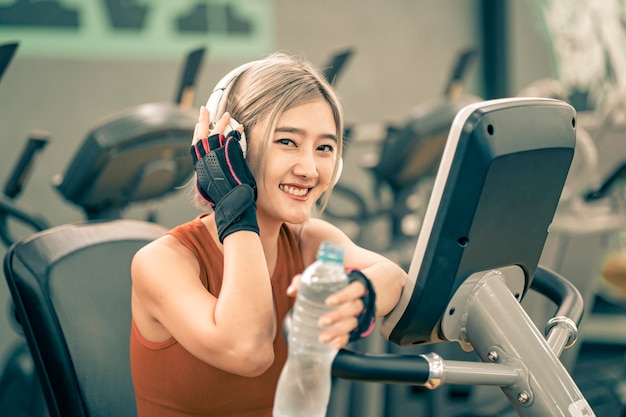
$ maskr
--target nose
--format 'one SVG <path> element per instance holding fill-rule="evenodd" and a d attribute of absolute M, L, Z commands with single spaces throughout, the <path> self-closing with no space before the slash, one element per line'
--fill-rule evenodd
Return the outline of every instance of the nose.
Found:
<path fill-rule="evenodd" d="M 298 153 L 298 158 L 293 168 L 293 173 L 297 176 L 306 179 L 316 179 L 318 176 L 318 171 L 314 152 L 307 150 L 303 150 Z"/>

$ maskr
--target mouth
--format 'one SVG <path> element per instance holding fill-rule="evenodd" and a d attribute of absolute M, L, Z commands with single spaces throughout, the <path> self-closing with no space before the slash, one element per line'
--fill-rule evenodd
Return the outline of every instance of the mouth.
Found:
<path fill-rule="evenodd" d="M 311 188 L 299 187 L 290 185 L 280 184 L 279 187 L 280 190 L 288 194 L 293 197 L 299 198 L 303 198 L 307 197 L 311 190 Z"/>

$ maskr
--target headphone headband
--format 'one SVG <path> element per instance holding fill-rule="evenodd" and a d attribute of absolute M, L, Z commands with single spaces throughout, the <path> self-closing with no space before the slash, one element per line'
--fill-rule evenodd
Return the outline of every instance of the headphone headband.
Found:
<path fill-rule="evenodd" d="M 210 113 L 211 122 L 215 124 L 225 111 L 226 100 L 223 100 L 226 90 L 229 88 L 231 83 L 242 73 L 259 61 L 252 61 L 235 68 L 226 74 L 215 86 L 207 102 L 206 107 Z"/>
<path fill-rule="evenodd" d="M 211 124 L 215 124 L 224 113 L 226 104 L 226 91 L 230 86 L 231 83 L 242 73 L 253 65 L 259 61 L 251 61 L 233 69 L 226 74 L 215 86 L 207 102 L 206 107 L 209 111 L 210 121 Z M 247 155 L 247 140 L 244 134 L 242 132 L 241 139 L 239 142 L 245 158 Z M 223 134 L 227 134 L 229 130 L 234 130 L 240 124 L 232 116 L 227 130 Z"/>

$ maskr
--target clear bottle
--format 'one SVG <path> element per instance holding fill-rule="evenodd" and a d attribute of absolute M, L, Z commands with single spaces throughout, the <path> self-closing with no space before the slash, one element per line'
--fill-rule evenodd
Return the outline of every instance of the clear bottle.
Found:
<path fill-rule="evenodd" d="M 294 307 L 288 334 L 288 358 L 280 376 L 276 393 L 273 411 L 273 417 L 322 417 L 326 415 L 331 389 L 331 371 L 332 363 L 338 351 L 327 344 L 320 343 L 318 337 L 323 329 L 318 324 L 318 320 L 321 315 L 333 309 L 325 304 L 326 297 L 349 284 L 343 265 L 344 249 L 339 243 L 323 242 L 318 251 L 317 260 L 302 273 L 301 281 Z"/>

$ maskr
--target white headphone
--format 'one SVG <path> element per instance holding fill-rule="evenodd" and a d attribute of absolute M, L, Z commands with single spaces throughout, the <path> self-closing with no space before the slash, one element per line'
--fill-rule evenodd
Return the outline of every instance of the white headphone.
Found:
<path fill-rule="evenodd" d="M 223 77 L 215 86 L 207 102 L 206 107 L 208 109 L 210 116 L 210 124 L 215 125 L 224 112 L 227 100 L 222 98 L 225 98 L 226 92 L 230 85 L 239 75 L 258 61 L 253 61 L 242 65 L 232 70 Z M 225 135 L 240 124 L 232 116 L 226 130 L 224 133 Z M 247 141 L 244 134 L 242 133 L 240 143 L 245 158 L 247 155 Z"/>
<path fill-rule="evenodd" d="M 245 71 L 252 66 L 261 61 L 251 61 L 236 68 L 227 73 L 215 86 L 207 102 L 206 107 L 210 114 L 210 120 L 211 124 L 216 124 L 225 111 L 227 91 L 234 80 Z M 343 160 L 339 157 L 337 171 L 333 182 L 333 186 L 338 182 L 343 170 Z M 231 116 L 230 122 L 224 134 L 226 134 L 241 124 Z M 244 156 L 247 157 L 247 141 L 245 136 L 242 132 L 240 143 Z"/>

